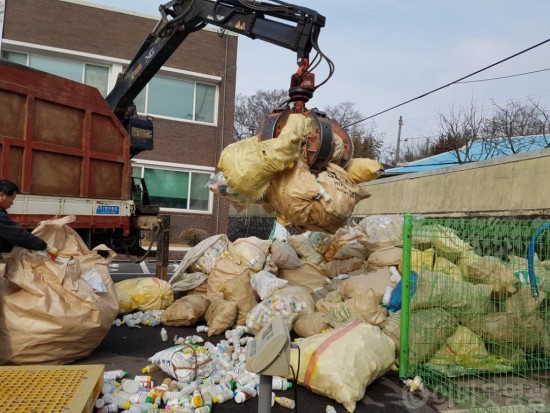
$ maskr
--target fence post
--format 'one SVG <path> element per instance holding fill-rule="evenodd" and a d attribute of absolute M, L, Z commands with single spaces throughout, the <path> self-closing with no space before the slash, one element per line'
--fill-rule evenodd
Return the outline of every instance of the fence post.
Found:
<path fill-rule="evenodd" d="M 170 222 L 170 215 L 166 214 L 161 214 L 158 216 L 160 229 L 158 237 L 157 245 L 156 258 L 156 277 L 162 280 L 167 280 L 168 257 L 169 255 L 169 244 Z"/>
<path fill-rule="evenodd" d="M 412 234 L 413 222 L 411 214 L 405 214 L 404 218 L 403 235 L 403 244 L 401 300 L 400 344 L 399 367 L 400 378 L 404 379 L 408 378 L 409 356 L 409 341 L 410 303 L 411 276 L 410 271 L 412 243 Z"/>

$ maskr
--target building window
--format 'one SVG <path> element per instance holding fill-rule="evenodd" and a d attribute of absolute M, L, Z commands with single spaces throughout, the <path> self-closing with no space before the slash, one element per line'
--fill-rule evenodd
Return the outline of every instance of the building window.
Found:
<path fill-rule="evenodd" d="M 95 87 L 98 89 L 102 96 L 106 97 L 108 90 L 109 67 L 69 60 L 47 57 L 34 54 L 30 54 L 7 51 L 2 51 L 2 58 L 17 63 L 29 66 L 36 69 Z"/>
<path fill-rule="evenodd" d="M 166 116 L 171 118 L 208 123 L 214 123 L 216 89 L 215 85 L 205 84 L 160 76 L 155 76 L 151 80 L 134 101 L 137 107 L 138 112 L 148 115 Z"/>
<path fill-rule="evenodd" d="M 216 88 L 211 85 L 201 84 L 197 83 L 196 88 L 196 99 L 195 112 L 195 120 L 203 122 L 214 123 L 214 114 L 215 96 Z"/>
<path fill-rule="evenodd" d="M 206 185 L 211 176 L 211 173 L 177 170 L 171 170 L 156 168 L 144 167 L 143 175 L 149 198 L 151 204 L 158 205 L 162 208 L 195 211 L 209 211 L 211 194 Z M 136 176 L 138 166 L 134 166 L 134 170 L 133 175 Z"/>
<path fill-rule="evenodd" d="M 29 55 L 29 66 L 36 69 L 69 79 L 78 82 L 82 82 L 83 70 L 83 64 L 81 63 L 57 59 L 48 58 L 36 55 Z"/>
<path fill-rule="evenodd" d="M 22 53 L 7 51 L 2 51 L 2 59 L 7 60 L 11 62 L 23 65 L 27 65 L 28 63 L 28 56 L 26 53 Z"/>
<path fill-rule="evenodd" d="M 105 66 L 101 66 L 90 64 L 84 64 L 84 83 L 97 88 L 103 97 L 106 97 L 108 93 L 108 86 L 109 68 Z"/>

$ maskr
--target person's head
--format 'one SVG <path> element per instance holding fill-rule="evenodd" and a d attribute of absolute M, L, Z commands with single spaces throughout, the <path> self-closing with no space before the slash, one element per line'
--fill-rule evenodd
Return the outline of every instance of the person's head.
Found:
<path fill-rule="evenodd" d="M 0 208 L 7 210 L 12 206 L 17 194 L 19 190 L 18 186 L 14 183 L 10 181 L 6 180 L 0 180 Z"/>

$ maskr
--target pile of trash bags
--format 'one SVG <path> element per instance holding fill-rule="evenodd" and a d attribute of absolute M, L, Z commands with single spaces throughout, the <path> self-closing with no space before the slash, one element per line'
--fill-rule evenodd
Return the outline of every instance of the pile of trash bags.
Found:
<path fill-rule="evenodd" d="M 231 242 L 223 234 L 210 237 L 189 251 L 167 284 L 178 298 L 165 308 L 159 323 L 172 326 L 192 326 L 205 321 L 209 337 L 242 326 L 251 334 L 256 334 L 276 316 L 281 316 L 289 329 L 304 340 L 299 343 L 303 360 L 292 359 L 295 369 L 300 365 L 298 383 L 322 395 L 333 398 L 352 412 L 369 383 L 398 366 L 401 313 L 401 276 L 403 252 L 403 217 L 399 215 L 367 217 L 356 223 L 351 222 L 332 233 L 309 231 L 292 236 L 277 224 L 270 241 L 248 236 Z M 493 257 L 477 255 L 472 246 L 459 238 L 453 230 L 439 225 L 433 225 L 413 234 L 411 264 L 411 319 L 409 364 L 412 369 L 420 363 L 429 363 L 436 368 L 462 367 L 494 371 L 525 364 L 529 352 L 540 349 L 550 356 L 550 339 L 543 317 L 539 311 L 550 283 L 548 263 L 535 262 L 541 288 L 538 300 L 532 299 L 530 285 L 514 275 L 517 270 L 526 268 L 526 258 L 511 257 L 505 262 Z M 368 353 L 371 369 L 361 360 Z M 353 376 L 353 383 L 345 379 Z M 325 377 L 324 370 L 332 372 Z"/>
<path fill-rule="evenodd" d="M 396 349 L 391 337 L 383 333 L 381 327 L 388 316 L 388 308 L 382 304 L 383 295 L 400 281 L 394 276 L 401 264 L 403 219 L 399 215 L 387 218 L 366 219 L 357 224 L 346 225 L 333 234 L 309 231 L 299 235 L 290 235 L 279 225 L 274 233 L 279 235 L 279 239 L 263 240 L 256 237 L 241 238 L 232 242 L 223 234 L 212 236 L 190 249 L 168 282 L 147 278 L 136 279 L 117 284 L 121 315 L 137 311 L 163 310 L 159 323 L 169 326 L 193 326 L 205 322 L 208 336 L 216 336 L 241 325 L 250 334 L 256 334 L 276 316 L 281 316 L 289 329 L 304 339 L 300 342 L 301 358 L 291 360 L 295 371 L 299 371 L 298 382 L 315 392 L 334 399 L 353 412 L 355 403 L 363 397 L 366 386 L 395 367 Z M 332 366 L 330 374 L 324 375 L 325 365 Z"/>

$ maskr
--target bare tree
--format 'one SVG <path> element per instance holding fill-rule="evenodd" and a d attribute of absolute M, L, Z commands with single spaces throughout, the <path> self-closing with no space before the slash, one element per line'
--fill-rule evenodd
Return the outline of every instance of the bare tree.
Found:
<path fill-rule="evenodd" d="M 383 134 L 377 131 L 375 122 L 372 122 L 368 125 L 364 125 L 360 121 L 364 116 L 355 109 L 355 104 L 351 102 L 347 101 L 333 106 L 328 106 L 323 110 L 328 116 L 336 121 L 346 132 L 351 138 L 354 144 L 354 158 L 363 158 L 380 159 L 382 148 Z"/>
<path fill-rule="evenodd" d="M 260 120 L 286 101 L 288 98 L 288 91 L 283 89 L 266 90 L 258 90 L 254 95 L 249 96 L 238 94 L 236 98 L 234 121 L 234 140 L 242 140 L 254 136 L 257 132 Z"/>
<path fill-rule="evenodd" d="M 433 155 L 432 150 L 432 146 L 430 142 L 430 138 L 421 137 L 418 141 L 416 141 L 405 139 L 404 142 L 405 144 L 401 153 L 400 157 L 402 161 L 406 162 L 410 162 L 415 160 L 420 159 Z"/>
<path fill-rule="evenodd" d="M 495 112 L 491 118 L 486 120 L 484 126 L 484 150 L 492 155 L 514 154 L 523 152 L 528 149 L 533 147 L 535 141 L 544 142 L 546 147 L 550 144 L 550 140 L 546 136 L 548 126 L 549 112 L 538 103 L 530 99 L 530 104 L 522 104 L 517 101 L 510 101 L 503 105 L 499 105 L 493 102 L 496 108 Z M 522 139 L 517 139 L 517 137 L 522 137 Z"/>
<path fill-rule="evenodd" d="M 449 114 L 439 113 L 439 123 L 440 131 L 438 137 L 431 147 L 431 155 L 452 151 L 458 163 L 462 163 L 481 160 L 478 152 L 474 153 L 471 149 L 475 141 L 481 138 L 481 136 L 484 120 L 474 102 L 471 102 L 470 106 L 461 106 L 458 112 L 452 109 Z"/>

